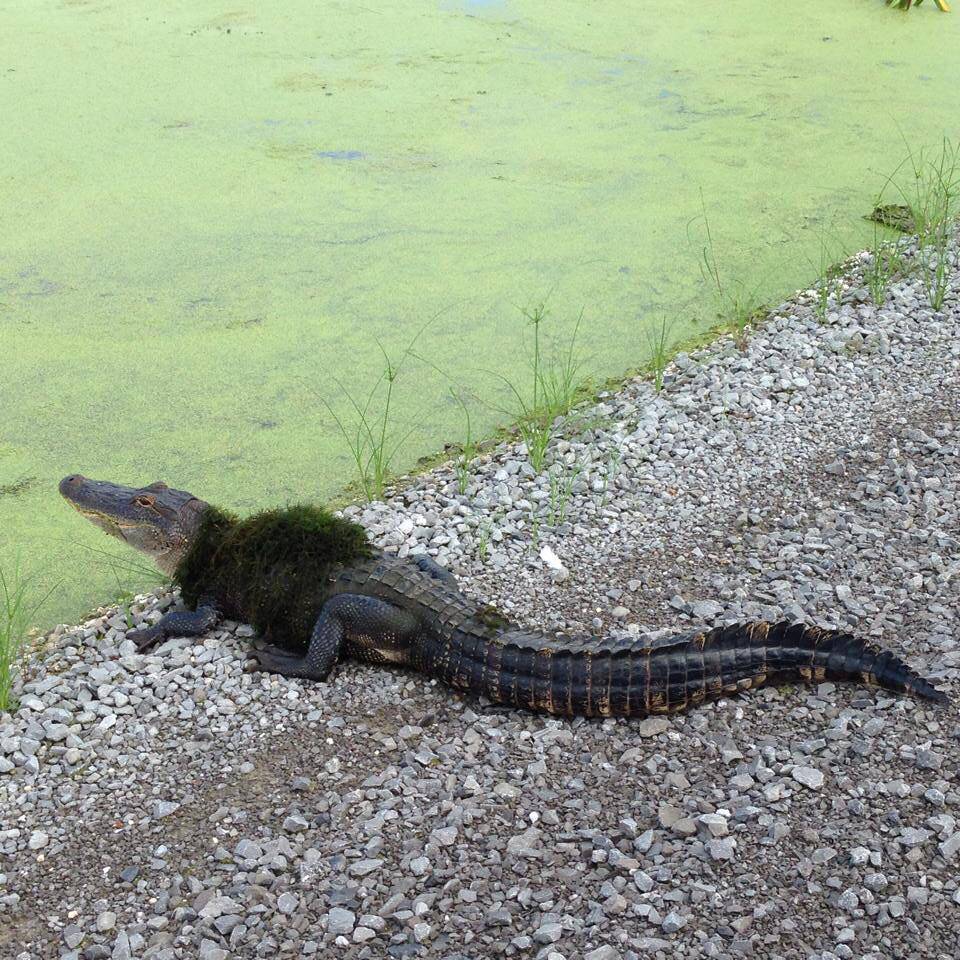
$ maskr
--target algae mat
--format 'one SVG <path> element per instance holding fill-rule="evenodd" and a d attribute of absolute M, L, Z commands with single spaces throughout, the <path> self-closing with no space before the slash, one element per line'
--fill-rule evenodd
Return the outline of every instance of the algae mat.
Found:
<path fill-rule="evenodd" d="M 47 583 L 62 581 L 44 619 L 68 617 L 148 577 L 113 572 L 96 551 L 110 544 L 58 500 L 55 482 L 71 470 L 132 483 L 163 479 L 235 508 L 331 495 L 350 477 L 350 460 L 322 398 L 347 411 L 334 378 L 362 389 L 381 369 L 377 340 L 394 351 L 433 316 L 417 347 L 458 384 L 492 396 L 498 373 L 522 375 L 524 323 L 516 308 L 549 294 L 557 322 L 585 310 L 581 336 L 588 372 L 610 376 L 642 360 L 645 316 L 666 310 L 676 336 L 689 334 L 709 311 L 698 263 L 702 245 L 701 190 L 725 276 L 742 278 L 768 299 L 812 278 L 825 225 L 854 245 L 868 236 L 858 218 L 903 152 L 900 128 L 916 144 L 958 134 L 960 18 L 926 5 L 903 17 L 874 0 L 817 0 L 773 6 L 763 0 L 711 0 L 700 4 L 483 0 L 258 3 L 235 7 L 198 0 L 170 2 L 0 2 L 0 182 L 4 214 L 0 248 L 0 555 L 8 566 L 16 554 Z M 397 381 L 397 430 L 413 427 L 402 466 L 463 430 L 444 378 L 422 364 Z M 477 405 L 474 427 L 488 428 L 502 417 Z"/>

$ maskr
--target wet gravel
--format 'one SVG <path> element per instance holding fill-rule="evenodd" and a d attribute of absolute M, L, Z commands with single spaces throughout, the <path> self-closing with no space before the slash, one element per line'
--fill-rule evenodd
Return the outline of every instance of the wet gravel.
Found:
<path fill-rule="evenodd" d="M 464 495 L 450 467 L 419 477 L 381 504 L 351 509 L 385 549 L 403 554 L 426 550 L 457 573 L 465 590 L 534 625 L 653 635 L 749 617 L 800 618 L 877 637 L 955 697 L 946 710 L 849 685 L 765 689 L 669 719 L 562 721 L 492 707 L 417 676 L 348 663 L 322 685 L 244 672 L 250 628 L 227 623 L 199 642 L 177 638 L 144 657 L 124 638 L 130 626 L 157 619 L 175 597 L 145 597 L 125 612 L 112 607 L 81 626 L 58 629 L 22 687 L 20 712 L 0 718 L 0 957 L 221 959 L 237 957 L 452 958 L 521 957 L 548 960 L 698 957 L 955 959 L 960 925 L 960 550 L 960 282 L 953 250 L 953 287 L 940 313 L 931 310 L 917 280 L 897 282 L 880 310 L 870 303 L 854 264 L 840 299 L 818 323 L 809 291 L 778 309 L 742 350 L 729 341 L 676 360 L 658 397 L 648 383 L 632 382 L 569 418 L 550 451 L 550 475 L 534 476 L 520 447 L 503 445 L 474 466 Z"/>

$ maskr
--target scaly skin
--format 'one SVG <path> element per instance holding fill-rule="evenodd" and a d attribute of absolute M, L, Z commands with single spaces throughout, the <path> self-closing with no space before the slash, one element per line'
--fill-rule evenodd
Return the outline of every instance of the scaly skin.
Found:
<path fill-rule="evenodd" d="M 408 667 L 455 687 L 510 706 L 565 716 L 643 716 L 678 712 L 715 698 L 770 683 L 854 680 L 942 703 L 948 699 L 891 652 L 848 634 L 800 624 L 753 622 L 694 632 L 652 644 L 538 633 L 513 625 L 495 610 L 478 605 L 461 593 L 453 576 L 425 556 L 402 560 L 376 553 L 338 565 L 324 579 L 302 576 L 306 556 L 282 555 L 265 567 L 231 565 L 234 551 L 259 549 L 248 533 L 258 519 L 240 520 L 218 512 L 207 514 L 208 526 L 201 528 L 208 504 L 159 484 L 136 490 L 74 476 L 61 483 L 62 494 L 103 529 L 174 565 L 175 576 L 184 576 L 192 543 L 205 542 L 203 559 L 194 563 L 183 594 L 196 597 L 196 611 L 170 613 L 139 635 L 142 649 L 169 635 L 204 634 L 222 616 L 252 621 L 270 643 L 252 654 L 263 670 L 323 681 L 342 657 Z M 282 522 L 291 511 L 268 514 Z"/>
<path fill-rule="evenodd" d="M 653 645 L 635 641 L 599 641 L 592 637 L 549 636 L 504 623 L 490 627 L 485 612 L 454 589 L 404 562 L 382 557 L 342 572 L 334 591 L 356 599 L 344 610 L 350 638 L 345 652 L 359 660 L 406 665 L 457 688 L 482 695 L 497 703 L 564 716 L 641 716 L 679 712 L 708 700 L 771 683 L 852 679 L 942 702 L 947 698 L 890 652 L 846 634 L 797 624 L 754 622 L 689 633 Z M 301 676 L 313 676 L 309 652 L 298 672 Z M 387 601 L 386 610 L 363 602 L 371 597 Z"/>

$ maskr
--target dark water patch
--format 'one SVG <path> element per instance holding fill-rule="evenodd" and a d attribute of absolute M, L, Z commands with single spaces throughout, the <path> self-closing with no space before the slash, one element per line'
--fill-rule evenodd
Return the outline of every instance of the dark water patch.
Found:
<path fill-rule="evenodd" d="M 63 289 L 62 285 L 43 276 L 38 267 L 32 265 L 19 270 L 14 278 L 6 279 L 0 276 L 0 292 L 25 299 L 51 296 L 59 292 Z"/>
<path fill-rule="evenodd" d="M 331 151 L 315 151 L 314 156 L 325 159 L 342 160 L 352 160 L 361 159 L 365 156 L 361 151 L 355 150 L 335 150 Z"/>
<path fill-rule="evenodd" d="M 454 0 L 454 2 L 447 1 L 441 4 L 441 9 L 448 10 L 453 10 L 457 9 L 468 11 L 503 8 L 507 5 L 505 0 Z"/>
<path fill-rule="evenodd" d="M 302 72 L 291 74 L 277 81 L 277 85 L 283 89 L 294 92 L 309 91 L 313 90 L 326 91 L 330 81 L 326 76 L 312 72 Z"/>
<path fill-rule="evenodd" d="M 21 478 L 9 484 L 0 484 L 0 497 L 7 496 L 17 496 L 28 491 L 39 484 L 39 478 L 35 476 L 31 476 Z"/>
<path fill-rule="evenodd" d="M 197 298 L 185 301 L 183 305 L 186 310 L 192 311 L 196 311 L 215 303 L 214 297 L 203 296 Z"/>
<path fill-rule="evenodd" d="M 224 325 L 226 329 L 247 329 L 261 326 L 264 322 L 264 317 L 260 316 L 234 319 L 228 322 Z"/>

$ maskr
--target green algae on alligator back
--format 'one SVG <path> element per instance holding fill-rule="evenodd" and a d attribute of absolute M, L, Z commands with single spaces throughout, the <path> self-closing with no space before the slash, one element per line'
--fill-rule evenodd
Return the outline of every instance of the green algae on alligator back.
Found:
<path fill-rule="evenodd" d="M 708 310 L 687 225 L 699 216 L 703 188 L 723 269 L 766 303 L 811 280 L 807 259 L 817 253 L 820 221 L 837 215 L 853 225 L 871 207 L 902 125 L 918 144 L 939 141 L 960 88 L 960 21 L 926 5 L 906 18 L 866 4 L 821 0 L 778 7 L 776 17 L 759 17 L 757 0 L 729 0 L 703 16 L 680 4 L 585 8 L 580 0 L 357 4 L 322 4 L 323 40 L 317 41 L 317 3 L 304 0 L 229 12 L 210 0 L 166 4 L 161 18 L 148 0 L 82 5 L 40 1 L 2 4 L 4 131 L 0 152 L 13 228 L 0 236 L 0 411 L 0 484 L 35 475 L 38 485 L 0 503 L 0 554 L 22 549 L 25 563 L 69 582 L 50 617 L 69 619 L 117 591 L 113 573 L 98 556 L 99 542 L 49 509 L 49 494 L 67 469 L 135 476 L 175 473 L 231 508 L 247 509 L 290 499 L 328 500 L 351 474 L 336 428 L 304 383 L 323 389 L 334 371 L 363 387 L 378 376 L 377 340 L 402 345 L 425 317 L 458 303 L 431 332 L 429 358 L 472 392 L 488 399 L 498 386 L 481 371 L 496 369 L 517 381 L 525 368 L 514 306 L 546 295 L 572 315 L 587 306 L 580 340 L 596 380 L 644 363 L 647 347 L 642 317 L 665 309 L 678 316 L 675 337 L 695 335 Z M 459 412 L 439 377 L 398 396 L 397 415 L 419 428 L 403 451 L 408 464 L 457 434 Z M 869 224 L 851 226 L 850 249 L 869 242 Z M 492 411 L 473 424 L 479 437 L 498 419 Z"/>

